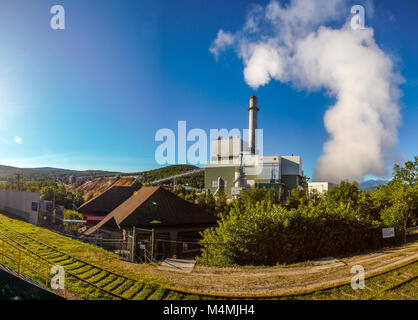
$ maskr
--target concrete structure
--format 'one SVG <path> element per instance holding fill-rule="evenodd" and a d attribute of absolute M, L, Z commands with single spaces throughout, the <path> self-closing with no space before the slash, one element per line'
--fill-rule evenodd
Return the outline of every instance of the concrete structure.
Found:
<path fill-rule="evenodd" d="M 313 193 L 311 192 L 315 191 L 320 194 L 323 194 L 330 190 L 334 187 L 336 186 L 336 184 L 328 182 L 309 182 L 308 185 L 308 189 L 309 193 Z"/>
<path fill-rule="evenodd" d="M 40 194 L 36 192 L 26 192 L 10 190 L 0 190 L 0 210 L 4 210 L 8 212 L 12 213 L 22 218 L 28 222 L 37 225 L 38 221 L 38 214 L 40 199 Z"/>
<path fill-rule="evenodd" d="M 254 155 L 255 153 L 256 141 L 257 119 L 257 115 L 259 110 L 257 104 L 258 106 L 258 101 L 256 97 L 252 96 L 250 99 L 249 107 L 248 112 L 249 110 L 249 148 L 250 154 Z"/>
<path fill-rule="evenodd" d="M 248 143 L 237 136 L 225 138 L 219 138 L 211 142 L 211 155 L 210 160 L 205 167 L 205 189 L 210 190 L 213 194 L 222 190 L 229 196 L 235 196 L 240 193 L 243 188 L 248 188 L 253 186 L 262 187 L 272 187 L 277 191 L 284 186 L 288 190 L 302 185 L 303 181 L 302 160 L 300 156 L 265 156 L 261 154 L 256 145 L 257 138 L 256 134 L 258 109 L 257 97 L 250 97 L 249 110 L 249 132 Z"/>

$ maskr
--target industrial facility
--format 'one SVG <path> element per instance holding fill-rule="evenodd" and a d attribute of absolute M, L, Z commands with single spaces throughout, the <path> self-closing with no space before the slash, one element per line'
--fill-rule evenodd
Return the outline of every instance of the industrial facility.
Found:
<path fill-rule="evenodd" d="M 336 186 L 338 185 L 330 182 L 309 182 L 308 185 L 308 190 L 311 195 L 314 192 L 316 192 L 321 195 L 324 194 Z"/>
<path fill-rule="evenodd" d="M 269 156 L 264 156 L 257 147 L 257 129 L 258 127 L 257 118 L 259 110 L 257 97 L 251 96 L 249 103 L 249 119 L 248 142 L 237 136 L 224 138 L 221 137 L 211 142 L 211 156 L 210 160 L 205 167 L 205 189 L 209 190 L 213 193 L 217 193 L 222 190 L 228 197 L 236 197 L 244 188 L 257 187 L 263 187 L 274 188 L 277 192 L 282 188 L 288 191 L 294 188 L 301 187 L 304 183 L 304 178 L 302 168 L 302 160 L 300 156 L 281 156 L 277 155 Z"/>

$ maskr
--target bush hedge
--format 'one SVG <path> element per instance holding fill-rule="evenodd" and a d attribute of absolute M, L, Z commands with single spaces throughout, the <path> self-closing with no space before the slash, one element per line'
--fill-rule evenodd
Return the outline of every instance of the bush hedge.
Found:
<path fill-rule="evenodd" d="M 243 207 L 237 205 L 232 208 L 230 213 L 226 215 L 218 222 L 218 227 L 204 230 L 202 244 L 209 243 L 209 254 L 207 259 L 206 250 L 202 250 L 201 262 L 206 262 L 210 265 L 226 266 L 241 265 L 271 265 L 287 263 L 294 263 L 327 256 L 334 256 L 377 248 L 383 245 L 381 227 L 379 223 L 359 218 L 349 206 L 342 205 L 333 209 L 321 207 L 308 206 L 297 209 L 289 209 L 267 202 L 260 202 Z"/>

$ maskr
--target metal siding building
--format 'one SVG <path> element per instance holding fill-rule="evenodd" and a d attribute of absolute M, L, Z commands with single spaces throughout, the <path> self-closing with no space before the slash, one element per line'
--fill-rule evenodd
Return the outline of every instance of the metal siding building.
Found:
<path fill-rule="evenodd" d="M 302 164 L 300 159 L 296 159 L 291 161 L 280 156 L 274 156 L 276 162 L 263 162 L 263 164 L 254 166 L 244 166 L 245 178 L 245 182 L 242 188 L 257 187 L 269 187 L 278 190 L 282 186 L 289 190 L 301 186 L 302 183 L 303 173 L 301 169 Z M 211 162 L 206 165 L 205 170 L 205 188 L 214 193 L 219 189 L 218 181 L 220 177 L 224 182 L 224 191 L 228 196 L 232 196 L 235 191 L 231 190 L 237 187 L 234 182 L 236 181 L 236 173 L 241 166 L 233 163 L 227 164 L 217 163 Z"/>
<path fill-rule="evenodd" d="M 256 145 L 257 113 L 259 110 L 257 106 L 257 97 L 251 97 L 249 110 L 249 143 L 236 136 L 232 137 L 221 137 L 211 142 L 211 160 L 205 165 L 205 189 L 210 190 L 213 194 L 222 189 L 229 196 L 233 196 L 237 194 L 244 188 L 248 188 L 253 186 L 260 187 L 271 187 L 277 190 L 282 186 L 289 190 L 301 186 L 303 182 L 302 160 L 300 156 L 266 156 L 260 155 Z"/>

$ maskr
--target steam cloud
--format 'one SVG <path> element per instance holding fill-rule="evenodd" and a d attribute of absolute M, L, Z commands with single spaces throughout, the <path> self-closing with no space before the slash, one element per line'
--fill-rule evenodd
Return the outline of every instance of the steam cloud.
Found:
<path fill-rule="evenodd" d="M 314 179 L 320 181 L 339 182 L 344 179 L 361 180 L 365 174 L 386 175 L 386 162 L 397 143 L 397 128 L 401 120 L 398 102 L 400 95 L 398 87 L 403 78 L 395 72 L 393 62 L 377 45 L 374 40 L 374 32 L 372 28 L 353 30 L 350 25 L 350 9 L 345 0 L 293 0 L 286 6 L 282 6 L 276 1 L 270 2 L 266 7 L 256 6 L 249 12 L 244 28 L 234 33 L 225 32 L 221 29 L 210 50 L 216 57 L 229 48 L 234 48 L 244 64 L 244 76 L 246 83 L 254 89 L 267 84 L 273 79 L 309 91 L 325 89 L 328 94 L 336 98 L 336 103 L 328 109 L 324 117 L 324 125 L 330 137 L 323 147 L 323 153 L 317 161 Z M 345 21 L 340 29 L 334 29 L 325 25 L 336 22 Z"/>

